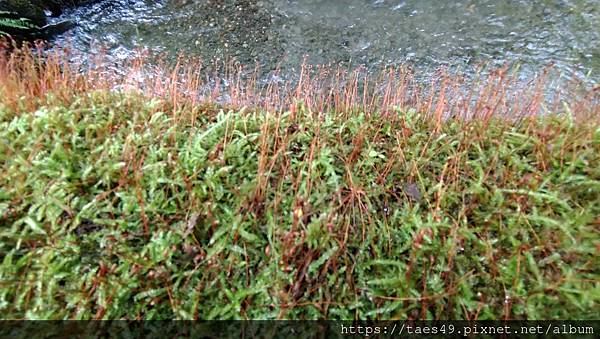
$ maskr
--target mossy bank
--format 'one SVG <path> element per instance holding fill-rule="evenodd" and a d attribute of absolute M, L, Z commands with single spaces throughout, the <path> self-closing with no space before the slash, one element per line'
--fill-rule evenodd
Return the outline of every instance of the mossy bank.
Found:
<path fill-rule="evenodd" d="M 600 298 L 600 131 L 596 126 L 574 122 L 565 116 L 525 119 L 518 123 L 496 117 L 489 122 L 449 120 L 439 125 L 428 117 L 411 112 L 397 112 L 387 116 L 306 112 L 282 113 L 195 105 L 175 109 L 165 101 L 130 94 L 88 91 L 67 98 L 51 97 L 33 110 L 17 112 L 0 97 L 0 311 L 4 318 L 55 319 L 118 319 L 332 318 L 595 319 Z"/>

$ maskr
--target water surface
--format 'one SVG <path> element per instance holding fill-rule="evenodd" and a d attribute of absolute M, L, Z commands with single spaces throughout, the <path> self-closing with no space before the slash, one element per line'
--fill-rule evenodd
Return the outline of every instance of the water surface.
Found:
<path fill-rule="evenodd" d="M 107 46 L 111 58 L 119 59 L 128 58 L 133 50 L 142 47 L 159 53 L 193 55 L 208 59 L 233 59 L 245 64 L 259 63 L 269 70 L 279 65 L 283 72 L 296 69 L 305 57 L 310 63 L 361 64 L 371 68 L 406 63 L 428 70 L 441 66 L 460 69 L 465 73 L 473 72 L 480 63 L 504 64 L 508 62 L 521 64 L 525 73 L 535 73 L 550 63 L 556 64 L 563 74 L 584 77 L 595 83 L 600 63 L 600 0 L 270 0 L 167 0 L 157 1 L 135 0 L 107 0 L 69 11 L 55 20 L 74 19 L 80 26 L 56 40 L 60 43 L 69 42 L 75 49 L 85 53 L 95 53 L 98 46 Z"/>

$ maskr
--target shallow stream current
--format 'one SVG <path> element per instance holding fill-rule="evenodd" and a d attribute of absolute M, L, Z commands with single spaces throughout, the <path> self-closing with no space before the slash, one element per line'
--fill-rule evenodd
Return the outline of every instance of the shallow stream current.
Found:
<path fill-rule="evenodd" d="M 408 64 L 428 72 L 442 66 L 469 74 L 482 63 L 496 65 L 519 64 L 525 74 L 535 74 L 549 64 L 554 64 L 565 77 L 575 76 L 593 84 L 599 79 L 600 63 L 600 0 L 294 0 L 105 0 L 67 11 L 53 21 L 74 20 L 77 27 L 54 40 L 58 45 L 67 44 L 84 55 L 98 52 L 99 45 L 105 47 L 109 57 L 115 60 L 128 59 L 135 50 L 142 48 L 174 57 L 179 54 L 196 56 L 206 60 L 221 59 L 234 60 L 247 65 L 258 63 L 265 69 L 279 68 L 283 74 L 296 72 L 303 59 L 312 64 L 362 65 L 373 69 L 391 65 Z"/>

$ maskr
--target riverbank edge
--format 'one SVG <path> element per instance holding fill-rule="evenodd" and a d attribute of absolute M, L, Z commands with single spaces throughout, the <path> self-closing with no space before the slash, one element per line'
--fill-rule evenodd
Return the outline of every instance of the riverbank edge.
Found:
<path fill-rule="evenodd" d="M 442 119 L 412 111 L 394 111 L 383 115 L 310 111 L 301 104 L 284 112 L 192 102 L 172 97 L 157 97 L 123 89 L 110 91 L 83 86 L 64 69 L 51 70 L 48 62 L 42 73 L 15 73 L 0 66 L 0 119 L 1 131 L 0 222 L 2 229 L 0 277 L 6 284 L 0 293 L 0 308 L 6 318 L 51 319 L 318 319 L 594 319 L 599 299 L 598 230 L 600 223 L 600 130 L 592 118 L 584 121 L 573 115 L 547 115 L 515 120 L 500 116 L 471 119 Z"/>

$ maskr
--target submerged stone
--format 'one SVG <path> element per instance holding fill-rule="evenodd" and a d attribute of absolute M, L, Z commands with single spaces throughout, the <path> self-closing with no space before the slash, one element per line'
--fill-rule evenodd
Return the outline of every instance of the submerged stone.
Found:
<path fill-rule="evenodd" d="M 47 19 L 44 10 L 44 8 L 35 3 L 40 1 L 20 0 L 0 0 L 0 11 L 3 12 L 0 16 L 0 18 L 17 19 L 28 19 L 35 25 L 40 27 L 46 25 Z"/>
<path fill-rule="evenodd" d="M 75 26 L 74 22 L 68 20 L 53 24 L 48 24 L 46 11 L 50 12 L 54 17 L 60 15 L 65 8 L 76 6 L 91 2 L 90 0 L 0 0 L 0 34 L 5 33 L 19 39 L 46 39 L 58 34 L 61 34 Z"/>

